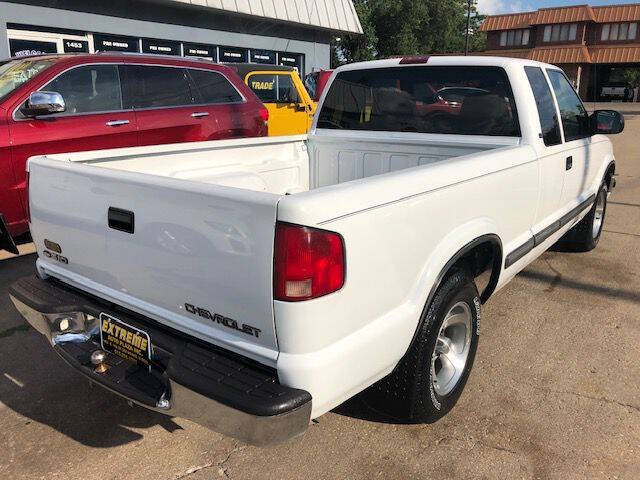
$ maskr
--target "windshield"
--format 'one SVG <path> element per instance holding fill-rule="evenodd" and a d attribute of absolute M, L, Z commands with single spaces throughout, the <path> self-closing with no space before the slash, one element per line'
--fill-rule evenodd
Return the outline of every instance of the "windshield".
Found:
<path fill-rule="evenodd" d="M 45 69 L 54 63 L 54 59 L 19 59 L 0 62 L 0 101 L 2 99 Z"/>

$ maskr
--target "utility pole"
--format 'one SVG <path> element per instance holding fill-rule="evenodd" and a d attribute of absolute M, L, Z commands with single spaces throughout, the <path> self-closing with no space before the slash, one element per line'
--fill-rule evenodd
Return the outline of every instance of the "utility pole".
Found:
<path fill-rule="evenodd" d="M 465 56 L 468 56 L 469 44 L 470 18 L 472 0 L 467 0 L 467 7 L 468 5 L 467 14 L 467 24 L 465 38 Z"/>

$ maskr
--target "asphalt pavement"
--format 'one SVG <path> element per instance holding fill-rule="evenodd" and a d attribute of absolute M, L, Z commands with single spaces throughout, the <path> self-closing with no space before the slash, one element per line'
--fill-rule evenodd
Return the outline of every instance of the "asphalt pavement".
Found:
<path fill-rule="evenodd" d="M 0 259 L 0 479 L 168 479 L 432 479 L 640 479 L 640 148 L 640 117 L 628 117 L 625 133 L 613 138 L 618 164 L 618 186 L 610 198 L 602 239 L 596 251 L 584 254 L 547 252 L 490 300 L 483 310 L 481 339 L 475 366 L 458 406 L 446 417 L 433 425 L 401 425 L 388 423 L 365 408 L 357 398 L 318 419 L 301 438 L 271 449 L 252 448 L 179 418 L 171 418 L 135 407 L 101 388 L 91 388 L 86 380 L 69 368 L 50 349 L 44 337 L 27 327 L 8 300 L 7 287 L 15 279 L 33 272 L 34 256 L 30 244 L 22 246 L 23 256 Z"/>

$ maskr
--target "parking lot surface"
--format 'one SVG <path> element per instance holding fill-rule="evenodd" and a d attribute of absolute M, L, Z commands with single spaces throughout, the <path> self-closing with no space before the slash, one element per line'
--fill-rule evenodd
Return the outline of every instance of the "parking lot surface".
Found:
<path fill-rule="evenodd" d="M 640 470 L 640 153 L 640 117 L 628 117 L 626 132 L 613 138 L 618 164 L 618 186 L 610 198 L 604 232 L 597 250 L 586 254 L 547 252 L 490 300 L 483 310 L 481 339 L 474 370 L 457 407 L 445 418 L 433 425 L 400 425 L 388 423 L 367 410 L 357 398 L 315 421 L 303 437 L 272 449 L 251 448 L 180 418 L 171 418 L 128 405 L 122 399 L 100 388 L 91 388 L 86 380 L 66 366 L 49 347 L 45 339 L 26 325 L 8 300 L 7 287 L 14 280 L 33 271 L 32 245 L 24 245 L 24 255 L 0 261 L 0 479 L 216 479 L 332 479 L 413 478 L 562 479 L 575 478 L 638 479 Z"/>

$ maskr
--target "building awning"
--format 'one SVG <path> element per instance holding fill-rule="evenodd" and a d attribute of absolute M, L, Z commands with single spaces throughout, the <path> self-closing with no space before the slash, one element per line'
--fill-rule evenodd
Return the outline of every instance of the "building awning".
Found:
<path fill-rule="evenodd" d="M 640 4 L 623 4 L 621 5 L 601 6 L 593 7 L 586 5 L 552 8 L 542 8 L 536 11 L 520 13 L 488 16 L 480 27 L 480 31 L 492 31 L 525 28 L 534 25 L 539 25 L 578 22 L 594 22 L 599 23 L 622 22 L 640 21 Z"/>
<path fill-rule="evenodd" d="M 498 50 L 479 52 L 481 55 L 528 59 L 553 64 L 590 63 L 592 63 L 592 58 L 588 49 L 584 46 L 576 46 L 574 47 L 545 47 L 530 49 Z"/>
<path fill-rule="evenodd" d="M 357 13 L 351 0 L 335 0 L 329 1 L 303 0 L 167 0 L 166 1 L 176 2 L 214 9 L 237 14 L 292 23 L 347 33 L 363 33 Z"/>
<path fill-rule="evenodd" d="M 587 21 L 596 21 L 596 16 L 591 6 L 585 5 L 580 6 L 576 6 L 560 8 L 543 8 L 538 10 L 534 15 L 531 23 L 537 25 L 544 24 L 550 24 L 565 23 Z"/>
<path fill-rule="evenodd" d="M 479 28 L 480 31 L 490 31 L 526 28 L 530 26 L 532 17 L 536 15 L 536 12 L 525 12 L 523 13 L 509 14 L 493 16 L 488 16 Z"/>
<path fill-rule="evenodd" d="M 565 46 L 561 47 L 541 47 L 532 49 L 531 54 L 529 58 L 532 60 L 553 64 L 591 63 L 591 56 L 587 47 L 581 45 L 579 46 L 569 47 Z"/>
<path fill-rule="evenodd" d="M 591 56 L 594 63 L 600 64 L 609 63 L 635 63 L 640 62 L 640 44 L 633 44 L 631 45 L 616 45 L 596 46 L 590 47 Z"/>
<path fill-rule="evenodd" d="M 602 23 L 628 21 L 636 21 L 640 20 L 640 5 L 636 4 L 629 5 L 619 5 L 596 7 L 593 9 L 596 15 L 597 22 Z"/>

